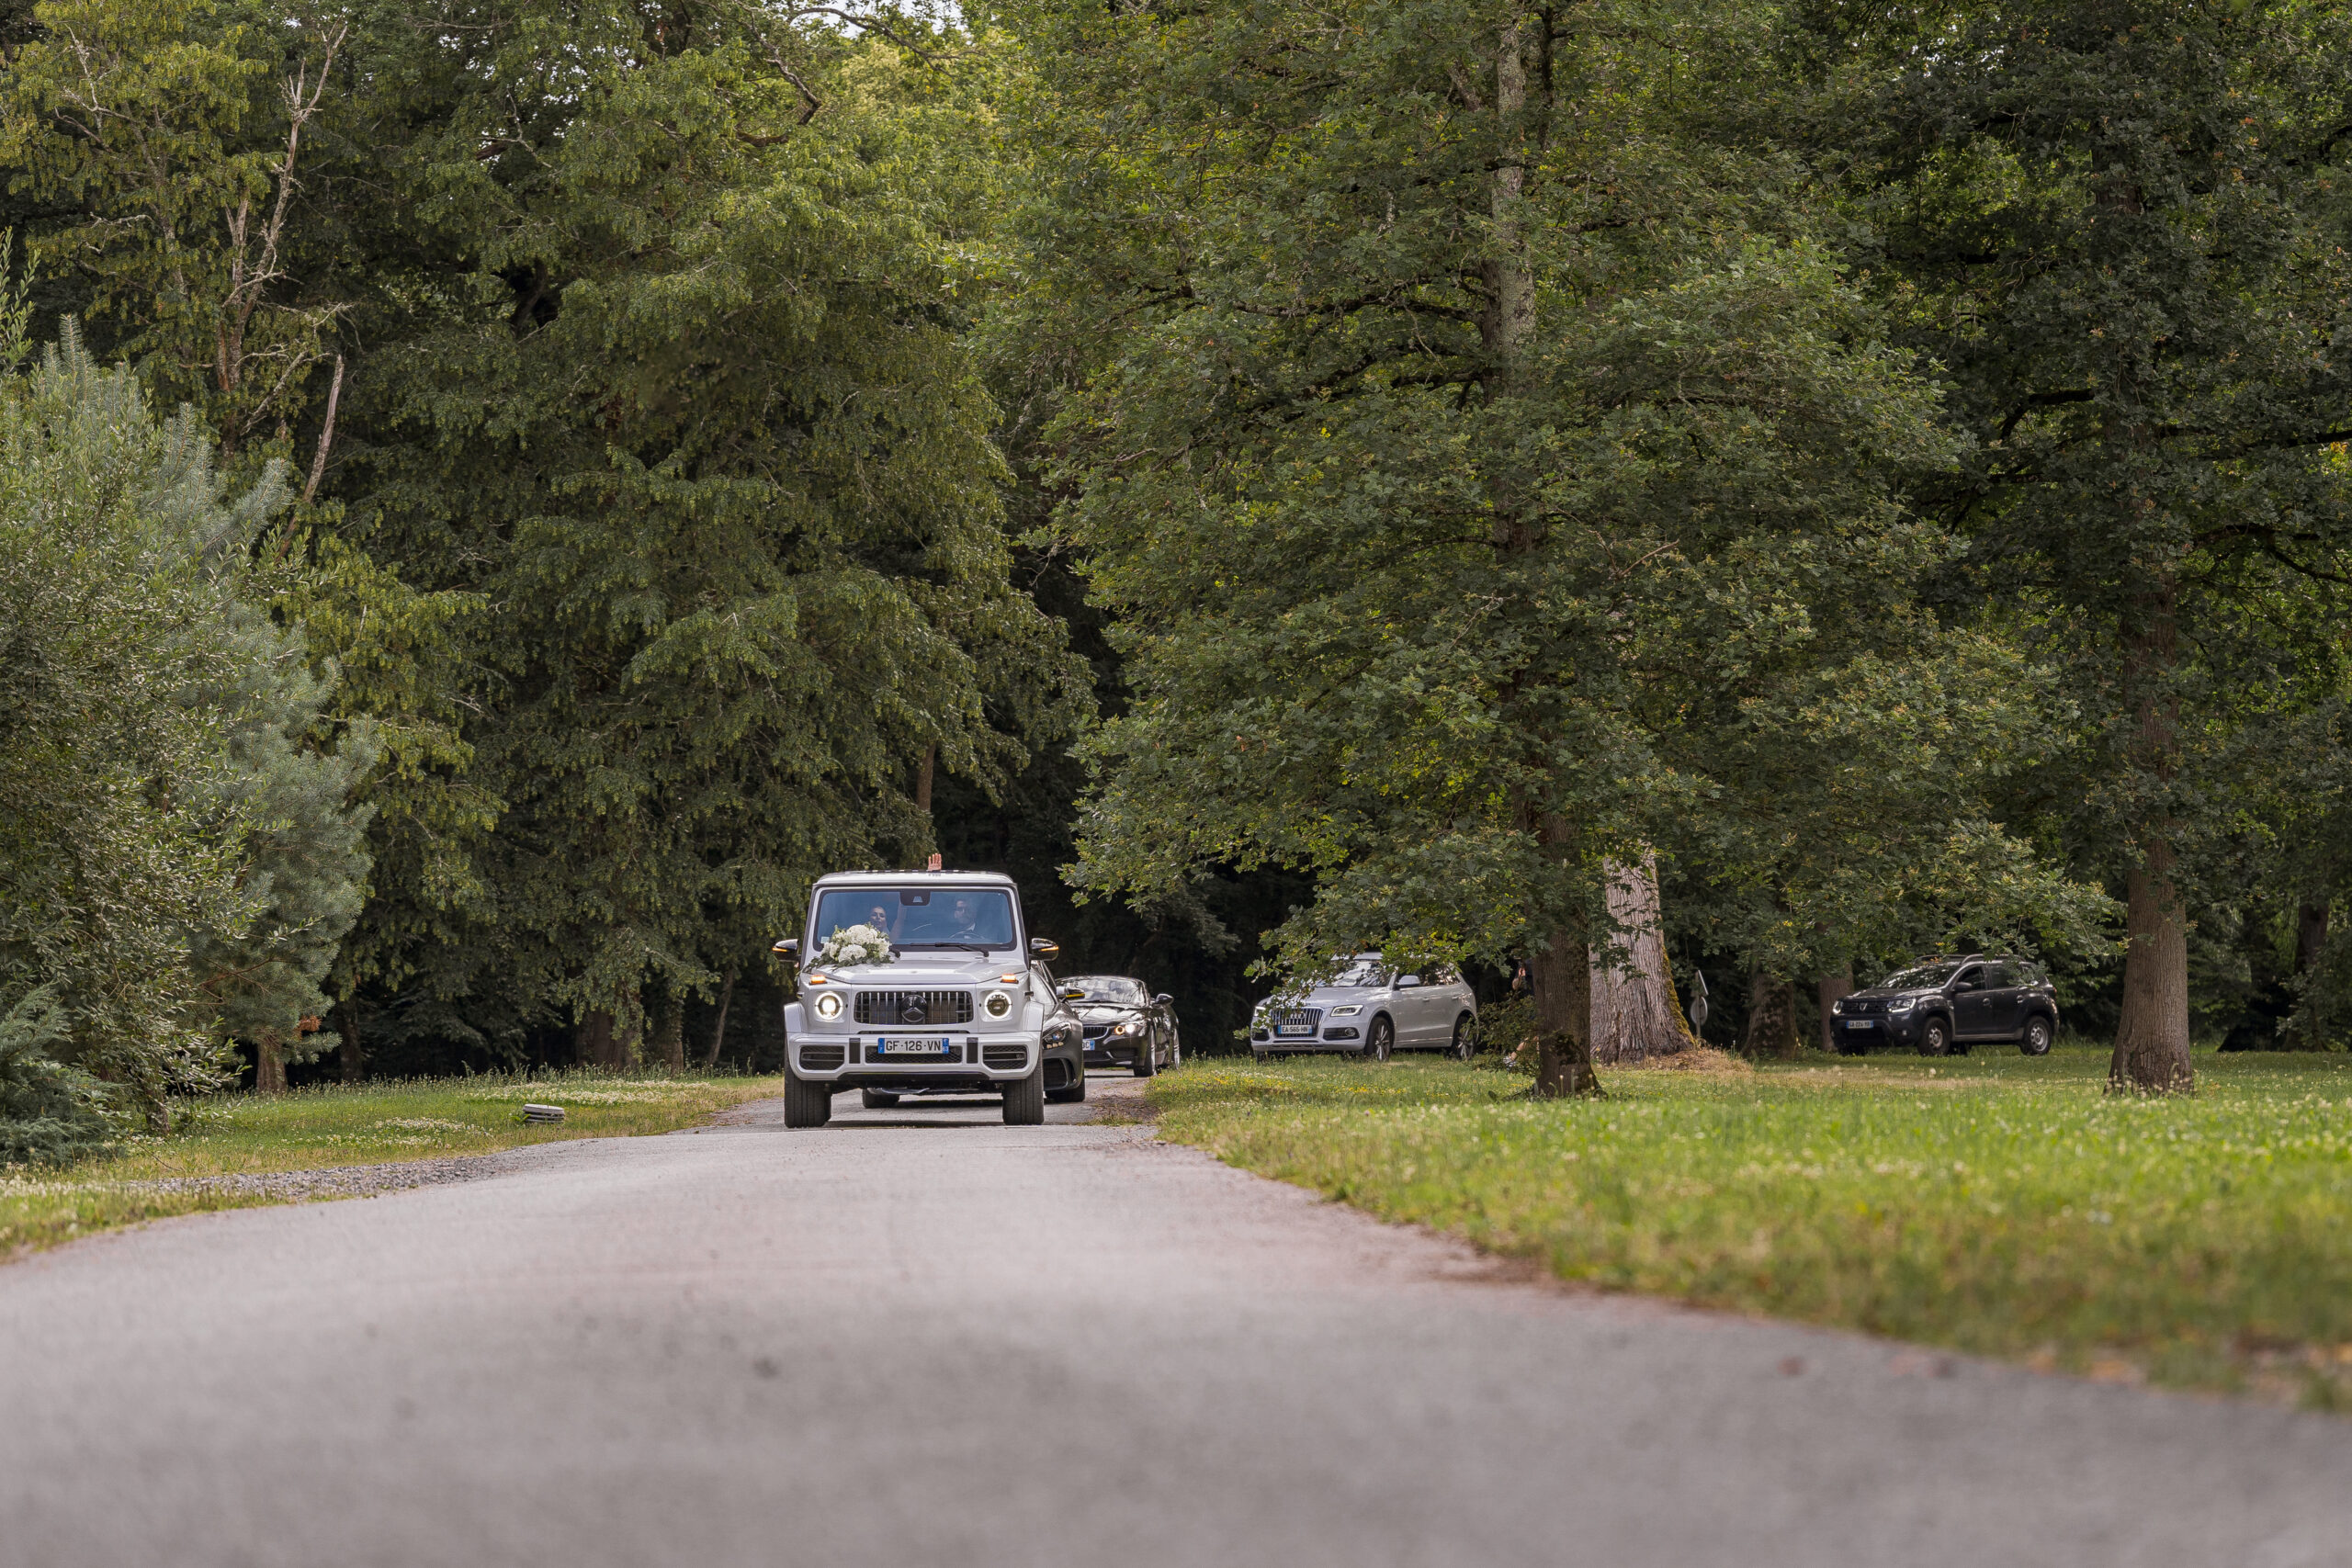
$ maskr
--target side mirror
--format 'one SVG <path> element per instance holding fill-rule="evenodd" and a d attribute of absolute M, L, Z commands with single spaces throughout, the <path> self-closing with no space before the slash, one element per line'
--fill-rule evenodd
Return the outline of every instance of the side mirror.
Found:
<path fill-rule="evenodd" d="M 1172 1004 L 1173 998 L 1171 995 L 1167 993 L 1159 993 L 1153 998 L 1153 1006 L 1167 1006 Z"/>
<path fill-rule="evenodd" d="M 1398 977 L 1396 983 L 1397 989 L 1419 987 L 1423 983 L 1420 977 L 1415 975 L 1405 975 Z"/>
<path fill-rule="evenodd" d="M 1058 944 L 1047 939 L 1042 938 L 1033 938 L 1029 944 L 1029 951 L 1034 956 L 1049 959 L 1058 955 Z"/>
<path fill-rule="evenodd" d="M 786 939 L 777 941 L 771 950 L 776 955 L 797 960 L 799 954 L 800 943 L 797 939 Z"/>

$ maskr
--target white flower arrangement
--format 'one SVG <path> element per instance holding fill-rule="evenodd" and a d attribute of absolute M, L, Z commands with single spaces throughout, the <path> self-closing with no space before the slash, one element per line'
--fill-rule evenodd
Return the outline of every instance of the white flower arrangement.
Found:
<path fill-rule="evenodd" d="M 831 965 L 849 965 L 888 964 L 892 960 L 892 949 L 886 934 L 869 925 L 858 924 L 837 931 L 825 940 L 819 954 L 820 962 Z"/>

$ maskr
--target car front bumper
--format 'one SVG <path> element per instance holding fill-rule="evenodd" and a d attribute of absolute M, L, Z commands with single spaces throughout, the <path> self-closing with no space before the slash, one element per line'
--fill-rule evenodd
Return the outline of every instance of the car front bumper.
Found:
<path fill-rule="evenodd" d="M 1854 1018 L 1831 1017 L 1831 1032 L 1834 1038 L 1849 1045 L 1912 1045 L 1917 1042 L 1919 1013 L 1907 1013 L 1903 1015 Z"/>
<path fill-rule="evenodd" d="M 883 1055 L 877 1049 L 876 1032 L 854 1034 L 793 1033 L 786 1038 L 793 1074 L 803 1080 L 831 1082 L 848 1087 L 996 1085 L 1021 1079 L 1036 1070 L 1046 1050 L 1038 1033 L 945 1033 L 952 1048 L 944 1056 Z"/>
<path fill-rule="evenodd" d="M 1263 1031 L 1253 1032 L 1250 1043 L 1253 1052 L 1260 1054 L 1277 1052 L 1359 1052 L 1364 1047 L 1361 1030 L 1353 1027 L 1340 1026 L 1326 1029 L 1315 1037 L 1276 1036 Z"/>

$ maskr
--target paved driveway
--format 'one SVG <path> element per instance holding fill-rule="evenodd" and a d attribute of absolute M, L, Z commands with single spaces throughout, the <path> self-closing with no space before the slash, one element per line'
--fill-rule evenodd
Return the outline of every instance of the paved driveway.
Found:
<path fill-rule="evenodd" d="M 1128 1126 L 1079 1123 L 1124 1081 L 1100 1078 L 1095 1107 L 1055 1109 L 1044 1128 L 1004 1128 L 992 1104 L 840 1114 L 827 1130 L 788 1134 L 773 1106 L 696 1134 L 544 1146 L 502 1157 L 495 1177 L 366 1200 L 199 1216 L 95 1239 L 0 1269 L 0 1565 L 712 1564 L 1198 1565 L 1579 1564 L 1917 1568 L 1923 1564 L 2258 1568 L 2352 1563 L 2352 1422 L 2030 1375 L 1862 1340 L 1513 1283 L 1465 1250 L 1234 1171 Z"/>

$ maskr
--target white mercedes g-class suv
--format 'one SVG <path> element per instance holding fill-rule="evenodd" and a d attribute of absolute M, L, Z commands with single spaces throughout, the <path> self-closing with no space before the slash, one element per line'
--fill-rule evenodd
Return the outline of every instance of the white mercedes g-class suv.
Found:
<path fill-rule="evenodd" d="M 799 961 L 797 995 L 783 1009 L 787 1041 L 786 1126 L 816 1127 L 829 1121 L 834 1093 L 856 1087 L 869 1108 L 888 1105 L 908 1095 L 1001 1093 L 1006 1123 L 1042 1123 L 1046 1100 L 1079 1100 L 1086 1095 L 1080 1023 L 1066 1005 L 1044 961 L 1058 953 L 1055 943 L 1025 932 L 1016 884 L 1000 874 L 926 872 L 836 874 L 815 884 L 802 938 L 776 942 L 776 952 Z"/>

